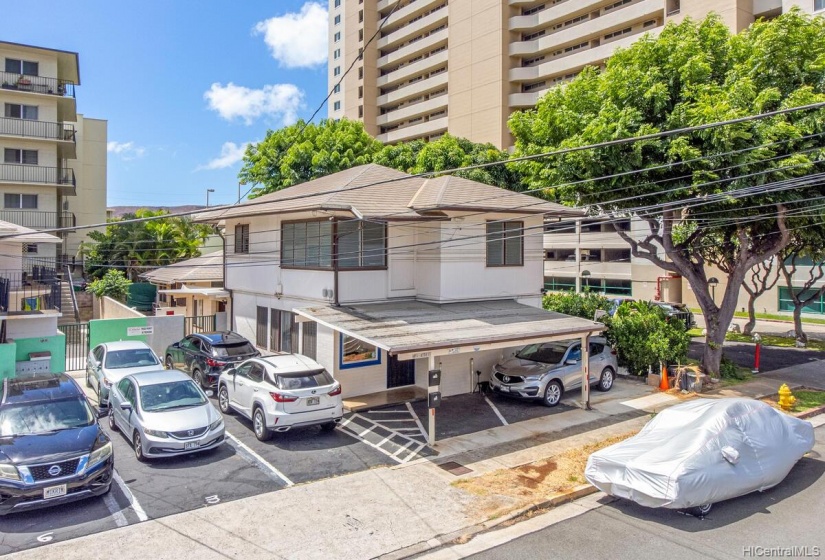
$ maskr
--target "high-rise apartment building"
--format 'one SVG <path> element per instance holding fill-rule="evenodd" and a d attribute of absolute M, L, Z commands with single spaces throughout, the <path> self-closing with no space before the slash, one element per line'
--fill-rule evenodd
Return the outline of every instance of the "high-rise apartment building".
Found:
<path fill-rule="evenodd" d="M 587 65 L 601 65 L 619 47 L 626 47 L 645 33 L 658 34 L 668 21 L 689 17 L 702 18 L 714 10 L 733 30 L 740 31 L 759 17 L 772 17 L 796 5 L 809 12 L 825 9 L 825 0 L 329 0 L 329 85 L 334 91 L 328 104 L 328 117 L 362 120 L 368 132 L 385 143 L 436 138 L 446 132 L 478 142 L 489 142 L 503 149 L 513 144 L 506 123 L 512 111 L 532 107 L 548 89 L 570 80 Z M 354 61 L 353 70 L 336 86 Z"/>
<path fill-rule="evenodd" d="M 3 158 L 0 162 L 0 219 L 34 229 L 52 229 L 106 222 L 107 121 L 87 118 L 77 112 L 75 89 L 80 83 L 78 53 L 0 41 L 0 141 L 0 150 Z M 25 244 L 23 248 L 27 261 L 50 267 L 73 261 L 86 230 L 58 234 L 63 240 L 62 244 Z"/>

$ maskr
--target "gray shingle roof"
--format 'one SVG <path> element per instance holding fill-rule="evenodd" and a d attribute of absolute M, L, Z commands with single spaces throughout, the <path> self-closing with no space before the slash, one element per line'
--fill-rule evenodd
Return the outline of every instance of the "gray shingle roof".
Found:
<path fill-rule="evenodd" d="M 140 276 L 150 282 L 157 284 L 173 284 L 177 282 L 208 281 L 223 281 L 223 250 L 179 262 L 168 266 L 156 269 Z"/>
<path fill-rule="evenodd" d="M 535 197 L 466 179 L 450 176 L 434 178 L 416 177 L 375 163 L 356 167 L 287 188 L 220 211 L 205 212 L 194 217 L 196 221 L 216 222 L 228 218 L 312 210 L 343 210 L 372 219 L 401 220 L 432 219 L 424 214 L 446 210 L 498 212 L 513 212 L 521 214 L 550 214 L 556 216 L 583 216 L 581 211 L 545 201 Z"/>

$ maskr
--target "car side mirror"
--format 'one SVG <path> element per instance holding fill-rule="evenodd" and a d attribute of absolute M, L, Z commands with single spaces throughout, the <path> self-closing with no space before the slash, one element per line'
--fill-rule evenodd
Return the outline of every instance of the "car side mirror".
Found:
<path fill-rule="evenodd" d="M 172 344 L 173 349 L 174 348 L 178 348 L 180 345 L 180 343 L 178 342 L 176 342 Z"/>
<path fill-rule="evenodd" d="M 120 408 L 125 411 L 130 411 L 132 410 L 132 406 L 130 403 L 126 402 L 122 403 L 121 402 Z"/>
<path fill-rule="evenodd" d="M 574 359 L 569 359 L 564 363 L 567 365 L 576 365 L 580 362 Z"/>
<path fill-rule="evenodd" d="M 211 390 L 207 390 L 204 392 L 207 397 L 212 397 L 214 396 L 214 392 Z"/>

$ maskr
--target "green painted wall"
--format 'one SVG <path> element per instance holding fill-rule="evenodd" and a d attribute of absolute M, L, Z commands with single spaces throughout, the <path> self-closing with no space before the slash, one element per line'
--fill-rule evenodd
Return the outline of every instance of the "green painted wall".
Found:
<path fill-rule="evenodd" d="M 13 378 L 15 375 L 16 349 L 16 344 L 13 342 L 9 343 L 0 344 L 0 381 L 6 378 Z"/>
<path fill-rule="evenodd" d="M 60 373 L 65 371 L 65 335 L 61 333 L 56 335 L 46 337 L 24 338 L 18 338 L 14 340 L 16 346 L 15 357 L 16 361 L 24 361 L 29 360 L 29 353 L 33 352 L 48 351 L 51 353 L 50 369 L 52 373 Z"/>
<path fill-rule="evenodd" d="M 127 331 L 128 327 L 146 327 L 148 323 L 145 317 L 140 318 L 106 319 L 93 320 L 89 322 L 89 344 L 91 349 L 100 344 L 106 342 L 133 340 L 147 342 L 147 335 L 128 336 Z"/>

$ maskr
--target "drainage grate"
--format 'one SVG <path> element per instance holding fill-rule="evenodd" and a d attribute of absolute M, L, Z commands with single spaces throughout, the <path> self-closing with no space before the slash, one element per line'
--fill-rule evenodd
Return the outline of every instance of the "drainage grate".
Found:
<path fill-rule="evenodd" d="M 472 470 L 456 462 L 447 462 L 437 465 L 442 469 L 456 476 L 467 474 L 473 472 Z"/>

